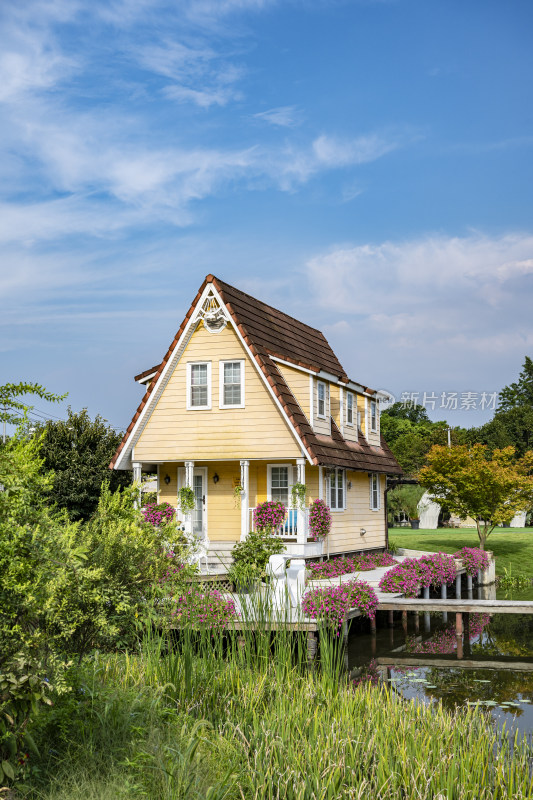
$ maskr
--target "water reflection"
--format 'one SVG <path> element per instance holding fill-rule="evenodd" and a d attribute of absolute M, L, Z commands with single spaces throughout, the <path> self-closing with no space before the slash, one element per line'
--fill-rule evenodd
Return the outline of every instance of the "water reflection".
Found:
<path fill-rule="evenodd" d="M 384 616 L 378 619 L 376 635 L 370 636 L 363 621 L 357 619 L 348 641 L 348 662 L 350 669 L 367 668 L 372 660 L 371 673 L 387 680 L 406 698 L 418 698 L 428 702 L 442 702 L 445 707 L 452 709 L 460 705 L 475 704 L 484 707 L 499 724 L 511 724 L 527 734 L 533 732 L 533 617 L 529 615 L 514 615 L 462 614 L 465 625 L 464 636 L 458 639 L 453 625 L 443 623 L 442 613 L 431 612 L 421 625 L 421 615 L 396 613 L 392 622 Z M 462 650 L 462 661 L 457 660 L 458 643 Z M 484 591 L 494 587 L 479 587 Z"/>

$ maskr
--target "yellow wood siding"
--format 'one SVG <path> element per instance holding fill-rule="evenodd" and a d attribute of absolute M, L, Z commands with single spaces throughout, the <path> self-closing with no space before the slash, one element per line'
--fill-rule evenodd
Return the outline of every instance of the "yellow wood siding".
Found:
<path fill-rule="evenodd" d="M 209 541 L 239 541 L 241 533 L 241 512 L 240 501 L 234 496 L 234 481 L 240 481 L 240 462 L 222 462 L 208 465 L 207 494 L 207 528 Z M 219 481 L 215 484 L 212 477 L 216 473 L 219 477 Z"/>
<path fill-rule="evenodd" d="M 357 406 L 357 410 L 360 414 L 361 418 L 360 427 L 363 434 L 366 439 L 367 422 L 365 412 L 365 399 L 363 395 L 356 394 Z"/>
<path fill-rule="evenodd" d="M 218 334 L 210 334 L 201 324 L 194 333 L 137 442 L 134 451 L 136 461 L 167 461 L 241 459 L 275 459 L 300 457 L 301 451 L 294 437 L 230 324 Z M 245 359 L 245 408 L 219 409 L 219 361 Z M 186 410 L 186 362 L 212 361 L 212 410 Z"/>
<path fill-rule="evenodd" d="M 336 384 L 330 384 L 330 414 L 340 431 L 342 427 L 342 422 L 340 414 L 340 387 Z"/>
<path fill-rule="evenodd" d="M 276 365 L 283 376 L 305 416 L 310 420 L 310 374 L 278 363 Z"/>
<path fill-rule="evenodd" d="M 352 482 L 352 488 L 347 490 L 346 495 L 347 509 L 342 512 L 332 511 L 332 527 L 329 539 L 329 554 L 381 547 L 385 547 L 386 539 L 384 508 L 384 494 L 385 482 L 382 475 L 380 481 L 381 508 L 376 511 L 370 511 L 370 497 L 369 478 L 367 473 L 347 472 L 346 480 Z M 361 537 L 360 532 L 361 528 L 366 529 L 366 534 Z"/>
<path fill-rule="evenodd" d="M 373 432 L 371 429 L 371 408 L 370 404 L 371 402 L 370 397 L 367 401 L 368 405 L 368 416 L 367 425 L 368 429 L 367 436 L 367 441 L 373 446 L 380 446 L 379 421 L 379 407 L 376 403 L 377 425 L 377 431 Z"/>

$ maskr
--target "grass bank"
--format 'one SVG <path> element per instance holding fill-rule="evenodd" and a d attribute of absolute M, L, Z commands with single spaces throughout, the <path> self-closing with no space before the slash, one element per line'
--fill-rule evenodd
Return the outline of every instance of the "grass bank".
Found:
<path fill-rule="evenodd" d="M 533 580 L 533 528 L 516 529 L 502 528 L 496 528 L 487 540 L 486 549 L 493 551 L 496 558 L 496 568 L 497 574 L 503 574 L 504 570 L 511 568 L 513 574 L 524 574 Z M 449 529 L 445 528 L 434 530 L 421 529 L 417 531 L 405 528 L 389 529 L 389 539 L 402 547 L 424 550 L 433 552 L 440 551 L 447 553 L 454 553 L 464 546 L 479 547 L 479 540 L 475 529 Z"/>
<path fill-rule="evenodd" d="M 339 677 L 335 650 L 330 650 L 325 669 L 309 672 L 302 663 L 305 639 L 295 648 L 295 636 L 280 634 L 273 645 L 269 636 L 245 633 L 244 642 L 229 642 L 209 633 L 193 641 L 187 636 L 183 647 L 168 652 L 165 642 L 150 634 L 138 654 L 96 655 L 82 665 L 74 691 L 62 697 L 48 713 L 43 714 L 35 734 L 43 754 L 21 796 L 43 800 L 105 800 L 113 798 L 148 798 L 162 800 L 329 800 L 340 798 L 384 800 L 495 800 L 533 798 L 530 768 L 531 749 L 517 739 L 512 747 L 498 735 L 481 709 L 467 708 L 450 714 L 439 704 L 432 707 L 401 699 L 391 688 L 366 685 L 356 688 Z"/>

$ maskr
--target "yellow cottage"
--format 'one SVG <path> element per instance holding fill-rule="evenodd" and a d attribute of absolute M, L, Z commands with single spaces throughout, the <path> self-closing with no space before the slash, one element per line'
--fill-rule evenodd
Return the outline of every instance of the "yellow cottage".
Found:
<path fill-rule="evenodd" d="M 322 333 L 208 274 L 161 364 L 136 376 L 135 380 L 148 388 L 110 465 L 113 469 L 133 469 L 137 481 L 143 471 L 158 471 L 158 500 L 177 505 L 178 488 L 189 485 L 196 495 L 196 508 L 184 521 L 188 531 L 203 540 L 210 567 L 227 561 L 233 546 L 254 528 L 253 508 L 266 500 L 281 500 L 287 508 L 286 519 L 277 532 L 285 541 L 287 553 L 308 557 L 384 548 L 387 541 L 385 498 L 386 475 L 401 475 L 401 469 L 380 434 L 378 393 L 349 378 Z M 317 498 L 325 500 L 332 512 L 332 527 L 327 542 L 312 541 L 308 521 L 310 503 Z M 307 486 L 307 507 L 293 502 L 291 487 L 296 483 Z"/>

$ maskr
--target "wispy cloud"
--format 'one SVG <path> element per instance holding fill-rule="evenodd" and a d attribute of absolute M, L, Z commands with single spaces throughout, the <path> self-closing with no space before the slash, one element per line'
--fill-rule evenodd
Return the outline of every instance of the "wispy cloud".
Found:
<path fill-rule="evenodd" d="M 302 119 L 301 113 L 297 107 L 293 106 L 280 106 L 266 111 L 257 113 L 253 115 L 255 119 L 261 120 L 276 126 L 290 128 L 295 127 L 301 123 Z"/>

